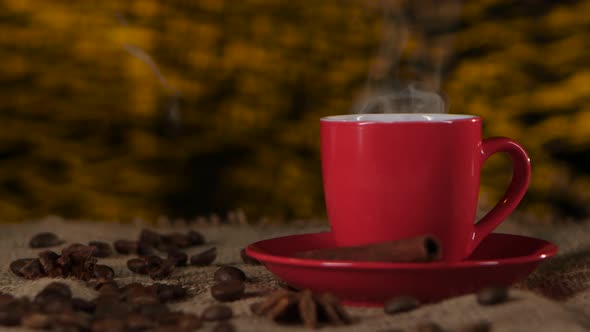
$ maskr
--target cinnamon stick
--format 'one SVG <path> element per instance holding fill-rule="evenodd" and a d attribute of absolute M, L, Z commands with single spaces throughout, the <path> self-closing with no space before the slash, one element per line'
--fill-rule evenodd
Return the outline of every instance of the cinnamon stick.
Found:
<path fill-rule="evenodd" d="M 430 235 L 425 235 L 398 240 L 374 243 L 363 245 L 310 250 L 296 253 L 294 257 L 312 259 L 354 261 L 377 262 L 429 262 L 440 258 L 440 245 L 438 240 L 434 237 Z"/>

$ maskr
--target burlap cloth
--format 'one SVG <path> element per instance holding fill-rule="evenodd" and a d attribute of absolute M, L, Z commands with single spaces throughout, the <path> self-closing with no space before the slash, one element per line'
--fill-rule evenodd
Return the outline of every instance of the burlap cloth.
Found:
<path fill-rule="evenodd" d="M 450 330 L 484 319 L 493 323 L 493 331 L 590 331 L 590 229 L 590 223 L 562 226 L 524 226 L 516 222 L 507 222 L 500 230 L 505 232 L 535 236 L 552 241 L 561 246 L 559 255 L 541 266 L 535 273 L 515 287 L 511 292 L 512 300 L 502 305 L 487 307 L 478 306 L 473 294 L 450 299 L 443 302 L 424 306 L 412 312 L 390 316 L 385 315 L 381 308 L 348 308 L 349 312 L 358 320 L 355 324 L 344 327 L 322 326 L 321 331 L 378 331 L 395 328 L 411 331 L 420 321 L 433 320 Z M 304 331 L 303 327 L 293 326 L 285 327 L 252 315 L 249 309 L 251 303 L 261 299 L 254 294 L 271 290 L 277 287 L 277 283 L 271 273 L 261 266 L 243 265 L 238 250 L 252 242 L 281 235 L 319 231 L 329 229 L 323 223 L 309 223 L 259 226 L 247 225 L 149 225 L 158 231 L 197 229 L 203 233 L 208 241 L 207 245 L 191 249 L 188 253 L 195 253 L 216 245 L 218 249 L 218 258 L 213 266 L 180 268 L 165 282 L 182 284 L 188 288 L 192 297 L 184 302 L 173 304 L 172 308 L 199 314 L 206 306 L 215 303 L 208 290 L 212 282 L 212 276 L 218 265 L 229 264 L 236 265 L 256 281 L 247 284 L 247 291 L 251 296 L 230 304 L 237 316 L 233 321 L 239 331 Z M 32 282 L 13 275 L 7 267 L 12 260 L 23 257 L 34 257 L 38 251 L 28 248 L 28 241 L 33 234 L 42 231 L 55 232 L 70 243 L 75 242 L 86 243 L 90 240 L 112 241 L 118 239 L 134 239 L 145 225 L 140 222 L 128 224 L 85 222 L 81 221 L 71 222 L 56 218 L 47 218 L 39 221 L 16 224 L 4 224 L 0 226 L 0 265 L 0 290 L 19 296 L 27 295 L 32 296 L 52 280 L 46 277 Z M 128 256 L 118 256 L 99 260 L 114 268 L 119 284 L 134 282 L 152 283 L 148 277 L 132 274 L 125 266 Z M 75 280 L 65 280 L 72 288 L 75 295 L 83 298 L 92 299 L 97 293 Z M 21 331 L 21 328 L 5 328 L 6 331 Z M 213 325 L 205 325 L 202 330 L 209 331 Z"/>

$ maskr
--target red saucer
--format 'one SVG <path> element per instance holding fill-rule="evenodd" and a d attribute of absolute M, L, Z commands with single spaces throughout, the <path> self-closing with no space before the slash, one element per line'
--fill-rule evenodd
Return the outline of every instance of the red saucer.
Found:
<path fill-rule="evenodd" d="M 299 251 L 332 247 L 334 242 L 330 232 L 286 236 L 257 242 L 247 246 L 247 254 L 263 263 L 270 271 L 288 283 L 299 288 L 308 288 L 315 292 L 332 292 L 347 304 L 354 305 L 382 305 L 383 301 L 398 295 L 411 295 L 424 302 L 431 302 L 454 296 L 473 292 L 485 286 L 498 285 L 509 285 L 533 272 L 540 262 L 554 255 L 558 250 L 557 246 L 547 241 L 524 236 L 496 233 L 488 235 L 467 260 L 454 263 L 435 262 L 431 263 L 397 263 L 330 261 L 295 258 L 291 255 Z"/>

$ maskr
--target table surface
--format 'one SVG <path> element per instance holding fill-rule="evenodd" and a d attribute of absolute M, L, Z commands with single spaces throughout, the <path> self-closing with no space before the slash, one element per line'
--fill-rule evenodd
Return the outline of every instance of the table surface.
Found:
<path fill-rule="evenodd" d="M 355 323 L 345 327 L 323 326 L 321 331 L 383 331 L 394 328 L 411 331 L 421 322 L 434 321 L 450 331 L 471 323 L 486 320 L 493 324 L 493 331 L 590 331 L 590 223 L 561 225 L 525 225 L 514 220 L 501 226 L 500 231 L 539 237 L 552 241 L 560 246 L 560 253 L 553 259 L 545 263 L 531 276 L 511 290 L 511 301 L 498 306 L 484 307 L 477 305 L 474 295 L 467 295 L 446 300 L 435 304 L 425 305 L 413 311 L 396 315 L 386 315 L 381 308 L 361 308 L 347 307 L 348 312 L 354 317 Z M 118 239 L 135 239 L 142 228 L 147 227 L 159 232 L 197 230 L 203 233 L 207 241 L 205 245 L 189 249 L 188 253 L 193 254 L 214 246 L 218 248 L 218 257 L 212 266 L 179 268 L 164 282 L 184 285 L 190 292 L 190 299 L 169 305 L 174 309 L 200 314 L 204 308 L 217 302 L 209 294 L 214 271 L 220 266 L 230 264 L 241 268 L 254 281 L 247 284 L 247 294 L 265 294 L 278 288 L 277 279 L 262 266 L 244 265 L 239 255 L 240 249 L 253 242 L 282 235 L 320 231 L 329 229 L 325 223 L 313 222 L 298 222 L 280 225 L 216 224 L 149 224 L 141 222 L 127 223 L 72 221 L 52 217 L 40 220 L 16 224 L 2 224 L 0 234 L 0 263 L 3 268 L 0 272 L 0 290 L 19 296 L 32 296 L 53 280 L 48 278 L 31 281 L 17 277 L 9 271 L 8 266 L 13 259 L 27 257 L 35 257 L 39 250 L 28 248 L 28 242 L 33 234 L 44 231 L 53 231 L 69 243 L 87 243 L 90 239 L 111 242 Z M 283 326 L 253 315 L 249 308 L 250 304 L 262 300 L 260 296 L 248 296 L 229 304 L 233 309 L 236 317 L 232 320 L 238 331 L 303 331 L 308 329 L 298 326 Z M 98 261 L 114 268 L 117 282 L 122 285 L 132 282 L 152 283 L 148 277 L 131 273 L 124 264 L 131 256 L 115 255 Z M 91 300 L 97 293 L 77 280 L 66 279 L 76 296 Z M 16 326 L 5 331 L 25 331 Z M 207 324 L 202 330 L 211 330 Z"/>

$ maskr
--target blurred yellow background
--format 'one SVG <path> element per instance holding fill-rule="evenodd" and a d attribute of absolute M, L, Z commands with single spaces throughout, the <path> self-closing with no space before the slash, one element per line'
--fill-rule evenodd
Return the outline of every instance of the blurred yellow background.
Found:
<path fill-rule="evenodd" d="M 363 91 L 381 43 L 383 16 L 376 1 L 336 0 L 315 1 L 229 0 L 136 0 L 132 1 L 0 0 L 0 221 L 17 221 L 54 214 L 72 218 L 91 218 L 107 220 L 153 219 L 161 215 L 187 219 L 240 207 L 253 217 L 266 216 L 285 220 L 325 216 L 319 154 L 319 117 L 347 113 Z M 531 187 L 520 209 L 542 218 L 587 218 L 590 210 L 590 1 L 482 0 L 463 2 L 459 24 L 450 31 L 439 32 L 436 37 L 454 35 L 454 54 L 445 70 L 442 89 L 450 101 L 450 112 L 475 114 L 484 117 L 484 136 L 508 136 L 522 143 L 532 156 L 533 172 Z M 483 170 L 481 203 L 484 209 L 500 197 L 510 178 L 509 162 L 501 157 L 493 157 Z M 144 57 L 147 53 L 158 67 L 160 78 Z M 411 39 L 408 47 L 419 48 L 420 40 Z"/>

